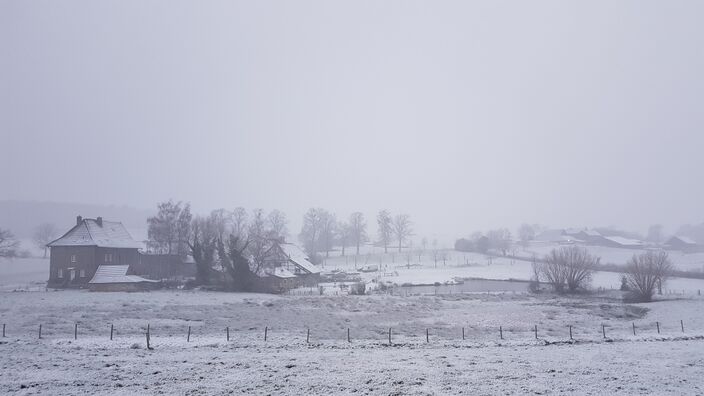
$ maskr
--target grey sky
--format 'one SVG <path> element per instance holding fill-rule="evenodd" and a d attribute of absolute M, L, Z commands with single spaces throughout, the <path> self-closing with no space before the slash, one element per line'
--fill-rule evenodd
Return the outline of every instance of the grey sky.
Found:
<path fill-rule="evenodd" d="M 344 216 L 356 209 L 373 216 L 380 207 L 412 214 L 420 233 L 459 236 L 474 230 L 536 222 L 557 226 L 620 225 L 641 230 L 655 221 L 671 226 L 703 220 L 704 76 L 704 3 L 697 1 L 511 1 L 327 1 L 1 1 L 0 6 L 0 132 L 2 136 L 2 167 L 11 169 L 2 182 L 2 198 L 123 204 L 149 209 L 167 197 L 191 201 L 196 211 L 239 206 L 283 209 L 296 225 L 307 207 L 323 206 Z"/>

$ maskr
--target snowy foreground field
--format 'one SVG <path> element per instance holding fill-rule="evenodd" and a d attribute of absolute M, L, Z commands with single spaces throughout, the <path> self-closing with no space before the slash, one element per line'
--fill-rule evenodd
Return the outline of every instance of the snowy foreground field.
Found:
<path fill-rule="evenodd" d="M 94 293 L 82 291 L 0 293 L 0 321 L 6 324 L 7 337 L 0 340 L 0 394 L 398 394 L 704 394 L 704 301 L 698 298 L 670 299 L 650 304 L 622 305 L 617 292 L 568 299 L 524 294 L 482 294 L 415 297 L 373 296 L 326 296 L 304 297 L 206 292 Z M 146 323 L 150 326 L 152 350 L 146 350 Z M 114 327 L 114 341 L 109 341 L 111 323 Z M 389 327 L 392 331 L 392 343 L 387 342 Z M 39 324 L 42 328 L 42 339 L 38 338 Z M 574 341 L 568 336 L 571 325 Z M 230 342 L 225 338 L 229 326 Z"/>

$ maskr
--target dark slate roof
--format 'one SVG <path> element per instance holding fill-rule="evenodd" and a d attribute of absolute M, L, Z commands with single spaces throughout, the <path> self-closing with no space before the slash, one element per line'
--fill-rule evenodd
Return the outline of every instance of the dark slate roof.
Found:
<path fill-rule="evenodd" d="M 61 237 L 47 245 L 48 247 L 67 246 L 93 246 L 109 248 L 140 248 L 143 246 L 134 240 L 124 226 L 120 222 L 102 221 L 102 226 L 94 219 L 83 219 L 81 223 L 75 226 Z"/>

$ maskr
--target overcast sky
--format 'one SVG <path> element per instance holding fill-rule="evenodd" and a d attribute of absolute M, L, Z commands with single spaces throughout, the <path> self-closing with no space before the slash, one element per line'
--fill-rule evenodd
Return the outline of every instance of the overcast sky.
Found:
<path fill-rule="evenodd" d="M 4 1 L 0 2 L 0 117 L 2 181 L 0 198 L 129 205 L 145 209 L 166 198 L 190 201 L 197 212 L 240 206 L 284 209 L 296 228 L 304 211 L 313 205 L 328 208 L 343 217 L 358 209 L 372 217 L 379 208 L 412 214 L 419 234 L 457 237 L 476 230 L 534 222 L 555 226 L 619 225 L 641 231 L 653 222 L 675 225 L 704 221 L 704 108 L 704 1 L 329 1 Z"/>

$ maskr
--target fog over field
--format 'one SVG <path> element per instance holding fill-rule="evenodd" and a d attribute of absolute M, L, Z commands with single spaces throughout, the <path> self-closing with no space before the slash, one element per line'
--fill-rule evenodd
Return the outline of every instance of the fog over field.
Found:
<path fill-rule="evenodd" d="M 296 223 L 308 207 L 324 207 L 339 213 L 362 211 L 369 217 L 381 208 L 413 214 L 418 229 L 451 237 L 500 225 L 513 228 L 523 222 L 547 224 L 555 227 L 616 225 L 641 231 L 658 222 L 671 227 L 702 221 L 701 148 L 704 113 L 700 111 L 704 85 L 700 2 L 532 2 L 396 1 L 208 2 L 171 1 L 141 2 L 3 2 L 0 6 L 0 47 L 5 55 L 0 66 L 0 128 L 3 138 L 3 198 L 12 199 L 126 205 L 147 210 L 167 198 L 189 201 L 196 212 L 239 206 L 283 210 Z"/>
<path fill-rule="evenodd" d="M 704 1 L 625 1 L 312 0 L 290 1 L 190 0 L 120 1 L 56 0 L 0 0 L 0 325 L 0 394 L 284 394 L 288 395 L 621 394 L 704 394 L 704 296 L 704 73 Z"/>

